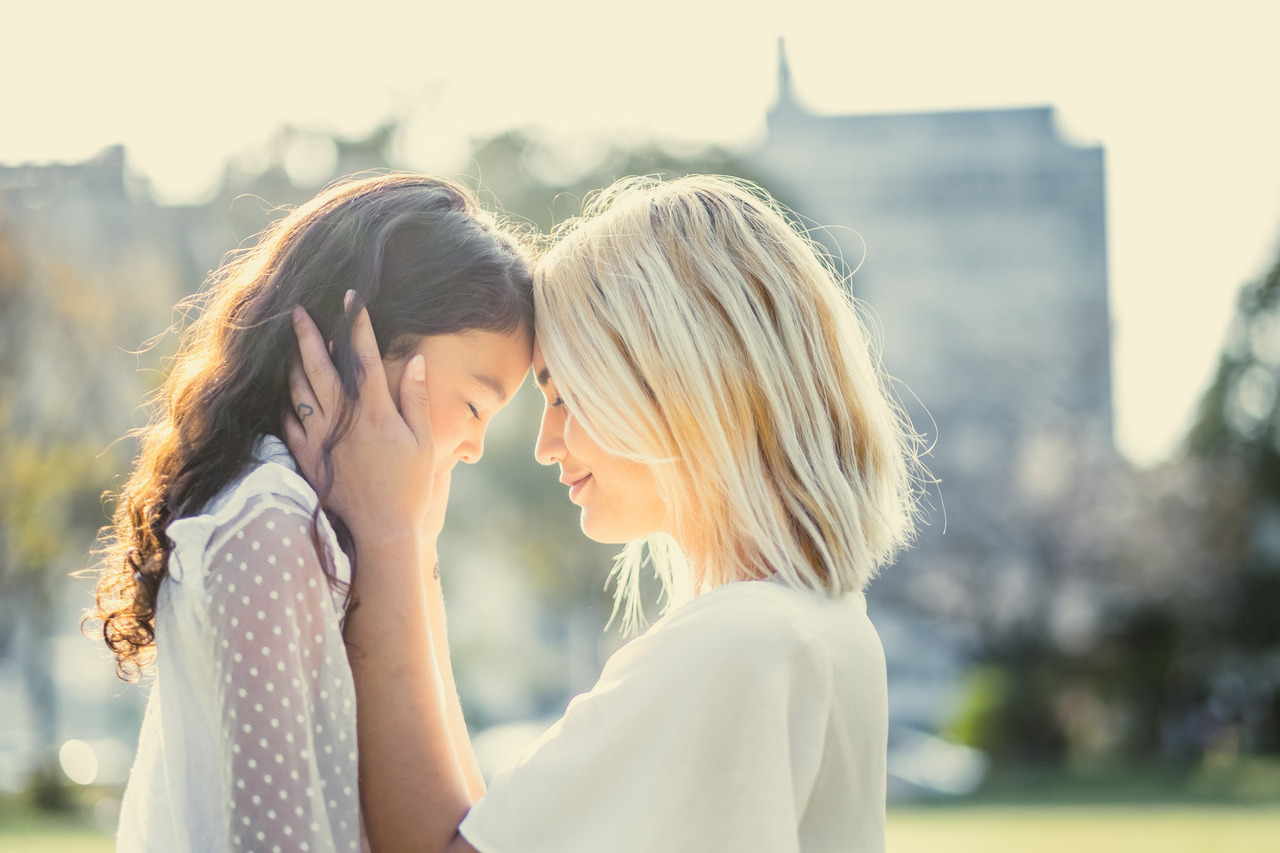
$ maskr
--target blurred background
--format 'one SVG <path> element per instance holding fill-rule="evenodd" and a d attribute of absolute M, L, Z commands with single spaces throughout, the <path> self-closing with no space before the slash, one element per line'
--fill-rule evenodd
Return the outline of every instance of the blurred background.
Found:
<path fill-rule="evenodd" d="M 231 1 L 205 13 L 158 3 L 26 5 L 2 13 L 11 44 L 0 58 L 0 820 L 4 849 L 107 849 L 148 689 L 118 681 L 105 646 L 78 631 L 92 588 L 90 548 L 135 450 L 128 434 L 175 347 L 173 305 L 268 223 L 339 176 L 390 168 L 446 173 L 467 181 L 493 206 L 544 231 L 578 210 L 587 193 L 627 174 L 728 173 L 758 181 L 804 217 L 868 306 L 902 402 L 931 444 L 927 522 L 917 547 L 872 585 L 868 599 L 890 663 L 890 849 L 1069 849 L 1280 849 L 1280 164 L 1273 39 L 1280 16 L 1273 3 L 1228 0 L 1205 7 L 1144 3 L 901 2 L 872 9 L 799 0 L 783 10 L 659 0 L 623 11 L 580 2 L 444 10 L 375 0 L 353 7 Z M 541 397 L 528 387 L 492 426 L 483 462 L 457 474 L 442 555 L 458 681 L 481 760 L 493 770 L 555 718 L 620 643 L 604 582 L 613 551 L 585 540 L 554 473 L 531 459 Z"/>

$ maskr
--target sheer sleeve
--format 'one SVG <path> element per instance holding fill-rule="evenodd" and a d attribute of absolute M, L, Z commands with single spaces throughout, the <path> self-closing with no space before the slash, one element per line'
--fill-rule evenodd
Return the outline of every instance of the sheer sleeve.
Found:
<path fill-rule="evenodd" d="M 267 496 L 251 500 L 237 518 L 220 529 L 211 541 L 206 590 L 214 643 L 214 668 L 223 741 L 223 773 L 230 795 L 223 808 L 231 851 L 299 851 L 321 853 L 360 850 L 354 692 L 333 597 L 310 534 L 310 514 L 301 508 Z"/>

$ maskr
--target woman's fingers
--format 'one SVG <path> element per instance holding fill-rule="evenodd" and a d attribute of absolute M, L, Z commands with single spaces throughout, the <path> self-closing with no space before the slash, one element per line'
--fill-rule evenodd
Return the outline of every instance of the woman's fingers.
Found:
<path fill-rule="evenodd" d="M 426 380 L 425 359 L 422 354 L 417 354 L 410 360 L 402 374 L 399 394 L 401 415 L 421 447 L 425 448 L 435 446 L 431 429 L 429 401 Z"/>
<path fill-rule="evenodd" d="M 320 405 L 310 381 L 303 367 L 301 359 L 295 356 L 291 360 L 289 374 L 289 384 L 292 413 L 301 426 L 309 430 L 313 429 L 322 421 L 327 420 L 327 413 Z"/>
<path fill-rule="evenodd" d="M 348 398 L 322 335 L 304 310 L 295 310 L 293 316 L 299 347 L 299 363 L 290 371 L 289 384 L 292 408 L 283 421 L 284 436 L 306 479 L 323 494 L 326 508 L 340 515 L 358 542 L 372 543 L 413 530 L 419 536 L 431 502 L 435 447 L 431 432 L 426 390 L 425 360 L 419 355 L 406 367 L 401 396 L 402 414 L 393 401 L 367 309 L 350 292 L 343 306 L 352 320 L 351 344 L 363 373 L 357 393 Z M 338 414 L 350 406 L 344 431 L 326 452 Z"/>
<path fill-rule="evenodd" d="M 332 363 L 326 342 L 308 313 L 302 307 L 294 307 L 292 318 L 301 358 L 301 366 L 311 400 L 299 400 L 295 395 L 293 401 L 295 405 L 313 400 L 321 415 L 333 411 L 342 393 L 340 378 Z M 295 393 L 295 382 L 291 374 L 291 394 Z"/>
<path fill-rule="evenodd" d="M 309 435 L 295 414 L 285 416 L 284 423 L 284 439 L 291 454 L 297 462 L 303 477 L 314 486 L 316 480 L 318 456 L 311 444 L 313 433 Z"/>
<path fill-rule="evenodd" d="M 386 389 L 387 385 L 385 373 L 378 345 L 367 310 L 359 301 L 354 291 L 348 291 L 343 304 L 349 314 L 356 309 L 351 336 L 353 351 L 363 366 L 364 380 L 359 392 L 363 400 L 367 388 L 373 388 L 375 394 L 378 388 Z"/>
<path fill-rule="evenodd" d="M 300 359 L 296 356 L 291 360 L 289 383 L 292 408 L 284 417 L 285 440 L 292 454 L 302 469 L 305 478 L 312 482 L 316 471 L 314 462 L 321 457 L 323 444 L 329 429 L 326 415 L 319 405 Z"/>

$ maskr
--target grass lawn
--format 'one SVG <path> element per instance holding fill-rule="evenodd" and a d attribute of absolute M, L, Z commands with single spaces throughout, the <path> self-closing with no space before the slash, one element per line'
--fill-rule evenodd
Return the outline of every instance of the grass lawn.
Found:
<path fill-rule="evenodd" d="M 0 816 L 0 851 L 7 853 L 111 853 L 114 848 L 113 839 L 105 835 L 88 821 L 79 818 L 46 816 L 33 813 L 17 815 L 3 812 Z"/>
<path fill-rule="evenodd" d="M 1273 807 L 1179 805 L 1175 806 L 1038 806 L 990 805 L 894 808 L 888 814 L 888 853 L 1113 853 L 1280 853 L 1280 803 Z"/>
<path fill-rule="evenodd" d="M 1123 853 L 1269 853 L 1280 850 L 1280 808 L 1233 806 L 1085 806 L 953 805 L 941 807 L 905 807 L 891 809 L 888 818 L 888 853 Z M 111 853 L 113 842 L 86 823 L 75 819 L 4 815 L 0 817 L 0 849 L 8 853 Z"/>

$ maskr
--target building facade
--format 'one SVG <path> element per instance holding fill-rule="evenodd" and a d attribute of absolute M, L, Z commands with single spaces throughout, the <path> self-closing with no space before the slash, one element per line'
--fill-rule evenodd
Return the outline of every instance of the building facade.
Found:
<path fill-rule="evenodd" d="M 936 481 L 927 486 L 925 523 L 917 546 L 873 584 L 873 598 L 901 705 L 894 716 L 926 725 L 946 680 L 921 661 L 957 655 L 955 635 L 943 641 L 913 628 L 922 612 L 944 620 L 934 628 L 961 629 L 979 642 L 1018 622 L 1059 618 L 1063 580 L 1074 568 L 1056 564 L 1044 530 L 1054 502 L 1067 501 L 1076 468 L 1114 465 L 1104 151 L 1064 140 L 1050 107 L 879 115 L 818 116 L 797 103 L 782 56 L 779 97 L 768 117 L 768 133 L 748 162 L 771 190 L 808 219 L 813 234 L 851 273 L 848 286 L 863 306 L 905 410 L 931 449 L 924 461 Z M 946 710 L 934 708 L 934 724 Z"/>

